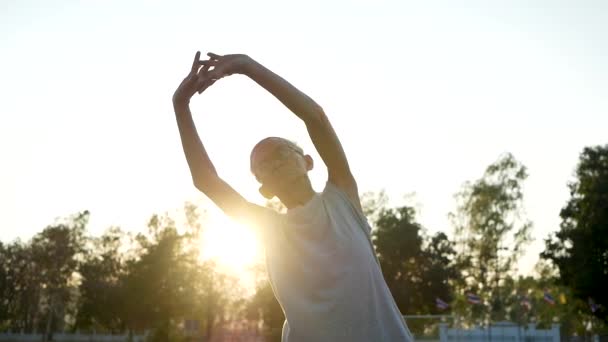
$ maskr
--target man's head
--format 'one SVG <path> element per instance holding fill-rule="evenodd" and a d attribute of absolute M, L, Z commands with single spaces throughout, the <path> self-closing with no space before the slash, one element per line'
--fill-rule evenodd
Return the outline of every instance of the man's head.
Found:
<path fill-rule="evenodd" d="M 256 144 L 251 153 L 250 159 L 251 171 L 261 184 L 260 193 L 269 200 L 275 196 L 282 200 L 289 197 L 291 192 L 298 192 L 297 186 L 310 186 L 307 172 L 313 169 L 313 160 L 309 155 L 305 155 L 300 147 L 294 143 L 286 139 L 277 137 L 270 137 L 262 140 Z"/>

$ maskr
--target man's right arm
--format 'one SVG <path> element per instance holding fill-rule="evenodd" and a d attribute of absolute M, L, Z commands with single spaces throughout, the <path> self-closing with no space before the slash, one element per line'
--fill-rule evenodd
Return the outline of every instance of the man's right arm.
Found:
<path fill-rule="evenodd" d="M 204 192 L 208 185 L 215 180 L 218 176 L 214 166 L 209 157 L 201 141 L 195 126 L 189 106 L 189 100 L 177 99 L 174 95 L 173 104 L 175 113 L 183 150 L 189 167 L 194 185 L 200 190 Z"/>
<path fill-rule="evenodd" d="M 211 161 L 196 129 L 189 106 L 190 99 L 197 90 L 205 89 L 215 81 L 205 79 L 208 68 L 204 67 L 199 71 L 199 53 L 197 53 L 190 73 L 179 86 L 173 97 L 173 104 L 184 153 L 191 172 L 192 180 L 196 188 L 202 192 L 227 214 L 236 219 L 251 222 L 268 219 L 268 216 L 274 214 L 272 210 L 250 203 L 237 192 L 232 187 L 219 177 Z"/>

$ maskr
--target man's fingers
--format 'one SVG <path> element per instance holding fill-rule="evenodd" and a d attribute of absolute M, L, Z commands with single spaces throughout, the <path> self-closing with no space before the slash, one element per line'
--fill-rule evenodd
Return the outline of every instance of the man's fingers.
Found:
<path fill-rule="evenodd" d="M 207 88 L 215 82 L 216 80 L 209 77 L 209 70 L 212 66 L 210 64 L 206 64 L 201 61 L 201 64 L 203 64 L 203 67 L 197 72 L 199 73 L 192 75 L 197 78 L 196 79 L 196 84 L 195 88 L 196 88 L 199 94 L 201 93 Z"/>
<path fill-rule="evenodd" d="M 200 63 L 204 66 L 198 71 L 198 73 L 199 79 L 202 75 L 204 77 L 209 70 L 211 66 L 210 64 L 207 64 L 203 62 Z"/>
<path fill-rule="evenodd" d="M 200 51 L 197 51 L 195 55 L 191 70 L 191 72 L 195 73 L 197 72 L 199 67 L 200 67 Z"/>
<path fill-rule="evenodd" d="M 220 63 L 218 60 L 205 60 L 198 62 L 202 65 L 204 65 L 215 66 Z"/>
<path fill-rule="evenodd" d="M 207 52 L 207 56 L 209 56 L 211 58 L 216 60 L 221 58 L 223 56 L 213 53 L 209 52 L 208 54 Z"/>

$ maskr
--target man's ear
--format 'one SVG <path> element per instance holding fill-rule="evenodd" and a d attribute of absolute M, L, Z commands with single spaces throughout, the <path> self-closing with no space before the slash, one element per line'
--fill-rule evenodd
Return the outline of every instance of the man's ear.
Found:
<path fill-rule="evenodd" d="M 314 162 L 311 156 L 307 154 L 307 155 L 304 156 L 304 158 L 306 162 L 306 167 L 307 171 L 311 171 L 314 167 Z"/>

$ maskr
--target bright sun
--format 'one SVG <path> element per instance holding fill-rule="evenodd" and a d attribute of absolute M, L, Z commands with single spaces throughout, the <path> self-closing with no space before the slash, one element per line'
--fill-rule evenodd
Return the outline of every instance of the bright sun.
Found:
<path fill-rule="evenodd" d="M 208 227 L 203 235 L 202 250 L 202 255 L 204 259 L 212 259 L 216 261 L 219 266 L 228 268 L 231 271 L 239 273 L 245 271 L 248 267 L 260 262 L 262 256 L 261 247 L 253 232 L 249 227 L 239 224 L 224 216 L 214 219 Z"/>

